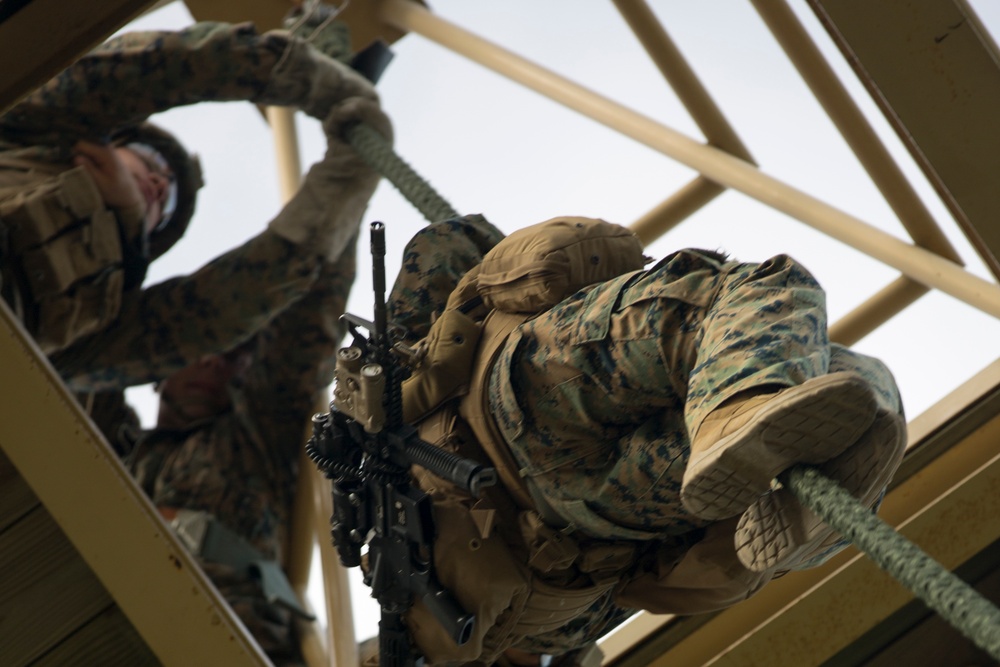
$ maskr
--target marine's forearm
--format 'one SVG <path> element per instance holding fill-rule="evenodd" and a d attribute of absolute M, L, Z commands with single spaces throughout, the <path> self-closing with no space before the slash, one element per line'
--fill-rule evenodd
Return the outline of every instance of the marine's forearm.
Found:
<path fill-rule="evenodd" d="M 3 118 L 3 134 L 22 143 L 46 143 L 45 139 L 88 137 L 101 140 L 115 128 L 140 121 L 156 112 L 202 101 L 253 100 L 266 88 L 270 74 L 287 46 L 287 37 L 277 33 L 258 35 L 251 24 L 200 23 L 181 31 L 153 31 L 129 33 L 110 40 L 84 56 L 29 96 Z"/>
<path fill-rule="evenodd" d="M 303 429 L 314 409 L 318 392 L 324 392 L 333 380 L 335 352 L 342 342 L 345 329 L 339 320 L 345 311 L 347 298 L 354 280 L 356 267 L 354 243 L 352 241 L 336 262 L 324 262 L 323 267 L 308 293 L 272 320 L 261 335 L 264 342 L 256 347 L 257 356 L 246 375 L 244 389 L 245 399 L 262 438 L 277 448 L 287 447 L 293 449 L 300 447 Z"/>
<path fill-rule="evenodd" d="M 179 31 L 152 31 L 127 33 L 102 44 L 35 91 L 0 120 L 0 138 L 20 144 L 72 145 L 79 138 L 103 140 L 117 128 L 140 122 L 159 111 L 206 101 L 246 101 L 310 109 L 320 103 L 362 93 L 367 89 L 356 83 L 360 76 L 319 53 L 303 41 L 281 30 L 258 34 L 253 25 L 204 22 Z"/>
<path fill-rule="evenodd" d="M 80 341 L 66 350 L 53 355 L 52 362 L 73 390 L 90 390 L 132 386 L 158 380 L 207 354 L 221 352 L 243 342 L 307 292 L 316 278 L 320 263 L 315 256 L 302 253 L 301 248 L 265 231 L 242 246 L 223 255 L 190 276 L 172 279 L 126 296 L 117 322 L 109 328 Z"/>

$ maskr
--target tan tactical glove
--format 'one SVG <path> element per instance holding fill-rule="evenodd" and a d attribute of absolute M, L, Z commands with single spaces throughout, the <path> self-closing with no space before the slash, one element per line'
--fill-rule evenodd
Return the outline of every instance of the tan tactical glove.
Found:
<path fill-rule="evenodd" d="M 291 37 L 280 60 L 271 73 L 267 88 L 257 101 L 261 103 L 284 106 L 291 105 L 297 106 L 310 116 L 322 120 L 326 118 L 334 106 L 350 98 L 359 98 L 377 101 L 378 97 L 372 84 L 361 75 L 346 65 L 323 54 L 301 39 Z"/>
<path fill-rule="evenodd" d="M 375 171 L 368 167 L 354 150 L 342 137 L 343 129 L 352 123 L 363 122 L 378 130 L 390 143 L 392 139 L 391 123 L 375 101 L 364 98 L 350 98 L 335 106 L 322 123 L 327 136 L 328 146 L 325 158 L 310 168 L 299 190 L 269 225 L 269 229 L 282 237 L 332 261 L 339 257 L 356 230 L 380 177 Z"/>

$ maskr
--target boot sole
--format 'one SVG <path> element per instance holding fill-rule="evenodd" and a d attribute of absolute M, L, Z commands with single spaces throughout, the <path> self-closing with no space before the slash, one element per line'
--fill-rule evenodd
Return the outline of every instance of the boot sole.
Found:
<path fill-rule="evenodd" d="M 739 521 L 735 535 L 735 543 L 739 560 L 750 570 L 760 572 L 771 569 L 792 569 L 834 548 L 840 541 L 839 534 L 798 501 L 788 489 L 779 489 L 760 498 L 748 508 Z M 856 444 L 843 453 L 818 467 L 819 471 L 839 484 L 868 507 L 872 507 L 900 464 L 905 448 L 905 422 L 900 415 L 883 412 Z"/>
<path fill-rule="evenodd" d="M 785 390 L 780 397 L 759 411 L 748 424 L 720 440 L 712 447 L 689 462 L 682 485 L 681 500 L 686 510 L 701 519 L 720 520 L 741 514 L 771 488 L 771 481 L 775 476 L 795 463 L 819 464 L 837 456 L 857 441 L 874 421 L 877 407 L 873 392 L 863 380 L 849 373 L 835 373 L 812 379 L 801 385 Z"/>

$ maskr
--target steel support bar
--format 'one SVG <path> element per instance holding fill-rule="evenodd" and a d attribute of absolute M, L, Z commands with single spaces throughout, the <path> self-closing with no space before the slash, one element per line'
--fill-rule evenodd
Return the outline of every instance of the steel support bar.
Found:
<path fill-rule="evenodd" d="M 940 290 L 995 317 L 1000 317 L 1000 287 L 966 271 L 956 264 L 920 247 L 914 246 L 761 172 L 753 166 L 717 148 L 704 145 L 670 128 L 569 81 L 432 14 L 424 8 L 407 0 L 386 0 L 382 6 L 383 20 L 409 32 L 418 34 L 475 61 L 674 159 L 721 185 L 740 191 L 898 270 L 918 282 Z"/>
<path fill-rule="evenodd" d="M 314 499 L 318 493 L 314 476 L 310 474 L 312 466 L 303 449 L 299 461 L 299 472 L 292 514 L 287 572 L 290 584 L 308 611 L 313 612 L 314 608 L 307 596 L 312 564 L 312 557 L 316 539 L 314 516 Z M 324 636 L 317 622 L 296 618 L 296 629 L 303 658 L 308 667 L 322 667 L 331 664 L 329 644 L 331 640 L 328 634 Z M 324 592 L 327 585 L 324 578 Z"/>
<path fill-rule="evenodd" d="M 309 643 L 303 644 L 303 652 L 310 665 L 324 665 L 331 664 L 335 667 L 352 667 L 358 664 L 356 637 L 351 609 L 349 585 L 345 571 L 336 560 L 334 549 L 323 540 L 320 545 L 320 565 L 328 623 L 327 650 L 318 645 L 318 633 L 311 632 L 305 636 Z M 303 448 L 299 463 L 299 483 L 293 515 L 293 540 L 289 564 L 289 576 L 299 595 L 304 597 L 311 569 L 312 553 L 318 535 L 326 536 L 329 532 L 328 518 L 332 513 L 332 499 L 328 483 L 306 456 Z M 297 136 L 294 110 L 286 107 L 267 107 L 266 114 L 274 137 L 280 190 L 283 202 L 290 200 L 300 187 L 302 170 Z"/>
<path fill-rule="evenodd" d="M 631 224 L 630 228 L 646 246 L 654 241 L 725 191 L 723 187 L 699 175 L 679 190 L 672 196 Z"/>
<path fill-rule="evenodd" d="M 615 0 L 615 5 L 666 80 L 703 133 L 708 143 L 753 163 L 750 153 L 647 4 L 642 0 Z M 718 184 L 699 176 L 630 226 L 644 244 L 649 244 L 697 211 L 725 190 Z"/>
<path fill-rule="evenodd" d="M 1000 169 L 1000 137 L 995 130 L 995 120 L 1000 113 L 1000 55 L 995 42 L 968 3 L 962 0 L 833 0 L 807 0 L 815 14 L 897 134 L 994 276 L 1000 278 L 1000 226 L 996 225 L 995 175 Z"/>
<path fill-rule="evenodd" d="M 846 346 L 851 346 L 906 308 L 929 291 L 927 287 L 902 275 L 862 304 L 831 325 L 829 331 L 830 340 Z"/>
<path fill-rule="evenodd" d="M 32 0 L 0 23 L 0 62 L 4 63 L 0 71 L 0 113 L 4 112 L 31 91 L 54 76 L 84 53 L 153 4 L 153 0 L 102 0 L 91 2 L 65 2 L 61 0 Z"/>
<path fill-rule="evenodd" d="M 153 652 L 166 665 L 266 665 L 270 663 L 186 549 L 180 543 L 74 399 L 2 299 L 0 303 L 0 377 L 17 394 L 0 401 L 0 446 Z"/>
<path fill-rule="evenodd" d="M 297 136 L 295 113 L 292 108 L 272 106 L 264 109 L 274 142 L 277 175 L 279 183 L 279 193 L 283 203 L 287 203 L 298 190 L 301 184 L 302 174 L 301 159 Z"/>
<path fill-rule="evenodd" d="M 359 664 L 358 647 L 355 628 L 348 570 L 341 565 L 330 539 L 330 518 L 333 514 L 331 486 L 329 480 L 325 479 L 310 460 L 310 475 L 314 477 L 315 500 L 315 509 L 313 513 L 316 534 L 323 537 L 320 541 L 320 563 L 326 598 L 326 605 L 331 639 L 333 643 L 331 654 L 333 660 L 332 667 L 353 667 Z"/>
<path fill-rule="evenodd" d="M 874 130 L 800 22 L 784 0 L 751 0 L 755 8 L 819 102 L 827 113 L 916 244 L 956 263 L 962 263 L 957 251 L 944 234 Z"/>
<path fill-rule="evenodd" d="M 963 262 L 900 168 L 785 0 L 751 0 L 754 7 L 824 109 L 915 243 L 959 264 Z M 896 280 L 831 327 L 831 339 L 846 345 L 853 344 L 917 300 L 928 290 L 904 277 Z"/>
<path fill-rule="evenodd" d="M 289 534 L 287 573 L 291 585 L 308 610 L 314 610 L 307 596 L 312 564 L 313 549 L 316 542 L 313 517 L 316 481 L 310 473 L 312 467 L 303 449 L 300 454 L 298 478 Z M 265 107 L 264 112 L 270 126 L 274 143 L 280 194 L 283 202 L 287 202 L 299 188 L 301 181 L 301 165 L 294 113 L 286 107 Z M 325 638 L 315 622 L 296 618 L 295 623 L 301 652 L 307 667 L 320 667 L 331 663 L 329 644 L 331 640 L 329 632 Z"/>
<path fill-rule="evenodd" d="M 653 61 L 705 136 L 708 143 L 749 162 L 754 163 L 750 153 L 714 101 L 652 10 L 644 0 L 613 0 L 615 5 Z"/>

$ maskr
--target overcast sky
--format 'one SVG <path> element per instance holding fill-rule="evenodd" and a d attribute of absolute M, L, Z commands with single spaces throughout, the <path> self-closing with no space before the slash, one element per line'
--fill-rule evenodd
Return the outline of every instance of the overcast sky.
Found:
<path fill-rule="evenodd" d="M 396 150 L 462 213 L 482 213 L 506 232 L 559 215 L 586 215 L 629 225 L 695 176 L 684 166 L 413 34 L 392 46 L 396 56 L 377 87 L 395 126 Z M 905 232 L 751 6 L 740 0 L 671 1 L 650 4 L 764 172 L 905 240 Z M 507 0 L 501 3 L 430 0 L 438 15 L 690 136 L 701 136 L 610 2 Z M 280 207 L 273 145 L 267 125 L 254 106 L 246 104 L 204 104 L 155 117 L 201 156 L 207 184 L 200 194 L 198 211 L 186 237 L 151 268 L 147 284 L 188 272 L 261 231 Z M 831 323 L 898 276 L 897 272 L 739 193 L 728 191 L 647 249 L 656 258 L 682 246 L 721 249 L 750 262 L 787 252 L 807 266 L 827 290 Z M 897 377 L 909 418 L 916 416 L 997 358 L 1000 322 L 946 295 L 932 292 L 854 348 L 885 360 Z M 791 3 L 913 181 L 973 273 L 992 279 L 802 1 Z M 392 281 L 403 244 L 425 221 L 388 183 L 380 184 L 364 221 L 381 220 L 388 226 L 387 270 Z M 191 23 L 184 5 L 175 2 L 133 23 L 135 29 L 175 29 Z M 304 167 L 319 159 L 325 147 L 317 121 L 298 115 Z M 367 258 L 361 257 L 362 272 L 349 305 L 351 311 L 370 318 L 371 292 Z M 147 387 L 129 392 L 147 425 L 155 419 L 155 397 Z M 1000 26 L 1000 2 L 973 1 L 987 26 Z M 358 621 L 360 636 L 376 632 L 370 605 Z"/>

